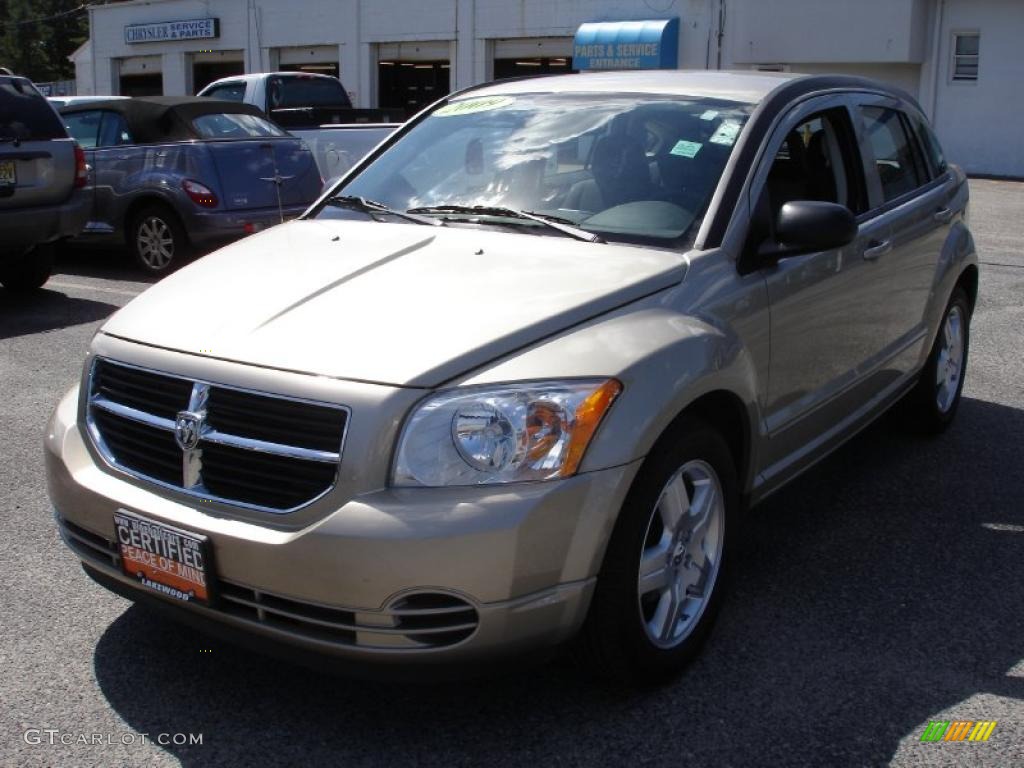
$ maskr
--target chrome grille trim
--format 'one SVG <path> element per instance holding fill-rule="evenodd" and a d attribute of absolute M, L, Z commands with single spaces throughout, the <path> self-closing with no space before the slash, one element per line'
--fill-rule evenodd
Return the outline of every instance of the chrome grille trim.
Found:
<path fill-rule="evenodd" d="M 330 452 L 285 445 L 228 434 L 215 429 L 211 429 L 202 433 L 202 441 L 236 447 L 248 450 L 282 456 L 326 463 L 340 462 L 340 452 Z M 93 395 L 90 399 L 90 405 L 130 420 L 136 421 L 172 433 L 176 430 L 174 420 L 154 415 L 110 400 L 101 395 Z"/>
<path fill-rule="evenodd" d="M 249 389 L 177 375 L 96 356 L 89 369 L 86 408 L 86 426 L 95 448 L 106 465 L 116 471 L 164 489 L 200 499 L 272 514 L 287 514 L 312 504 L 335 488 L 351 412 L 346 405 L 306 399 Z M 101 364 L 191 384 L 191 393 L 188 404 L 182 404 L 182 411 L 205 414 L 210 389 L 232 391 L 267 399 L 330 409 L 344 414 L 336 452 L 285 444 L 230 434 L 205 425 L 201 431 L 199 450 L 182 450 L 182 483 L 172 483 L 120 463 L 105 440 L 94 414 L 99 411 L 173 435 L 177 432 L 175 420 L 117 402 L 100 393 L 96 384 L 97 368 Z M 202 482 L 201 447 L 205 443 L 250 452 L 257 455 L 317 463 L 322 465 L 333 464 L 336 468 L 330 483 L 321 492 L 291 507 L 277 507 L 218 495 L 210 491 Z"/>

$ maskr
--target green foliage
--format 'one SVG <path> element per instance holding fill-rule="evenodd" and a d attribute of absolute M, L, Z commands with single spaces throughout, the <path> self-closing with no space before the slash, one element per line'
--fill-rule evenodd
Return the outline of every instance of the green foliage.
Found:
<path fill-rule="evenodd" d="M 74 78 L 74 65 L 66 58 L 88 38 L 88 15 L 84 8 L 77 13 L 67 14 L 81 5 L 81 0 L 0 0 L 0 64 L 37 82 L 43 82 Z"/>

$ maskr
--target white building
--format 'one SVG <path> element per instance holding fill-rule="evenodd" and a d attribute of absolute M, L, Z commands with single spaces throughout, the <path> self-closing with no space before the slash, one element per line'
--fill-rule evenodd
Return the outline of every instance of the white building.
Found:
<path fill-rule="evenodd" d="M 677 20 L 665 28 L 672 39 L 660 39 L 662 65 L 683 68 L 752 68 L 861 74 L 896 83 L 917 97 L 936 126 L 949 158 L 974 173 L 1024 177 L 1024 2 L 1018 0 L 632 0 L 132 0 L 90 8 L 92 41 L 74 54 L 79 94 L 189 94 L 217 77 L 246 72 L 297 68 L 340 75 L 357 106 L 403 106 L 410 112 L 451 91 L 498 77 L 578 69 L 584 49 L 574 49 L 574 38 L 583 23 L 646 20 Z M 652 62 L 629 56 L 617 62 L 599 61 L 592 66 L 646 66 Z"/>

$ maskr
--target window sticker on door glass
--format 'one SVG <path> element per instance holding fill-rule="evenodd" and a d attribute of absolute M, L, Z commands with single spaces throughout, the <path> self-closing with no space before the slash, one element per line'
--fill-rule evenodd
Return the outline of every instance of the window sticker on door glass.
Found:
<path fill-rule="evenodd" d="M 735 142 L 740 130 L 740 125 L 736 120 L 725 119 L 718 127 L 712 136 L 710 137 L 709 142 L 728 146 L 732 146 Z"/>
<path fill-rule="evenodd" d="M 483 97 L 450 103 L 440 108 L 433 113 L 434 116 L 456 116 L 497 109 L 513 103 L 515 99 L 509 96 L 494 96 L 492 97 Z"/>
<path fill-rule="evenodd" d="M 679 140 L 670 151 L 670 154 L 690 158 L 695 157 L 703 145 L 702 143 L 683 140 Z"/>
<path fill-rule="evenodd" d="M 700 115 L 700 119 L 707 121 L 713 120 L 719 115 L 718 111 L 714 110 L 707 110 Z"/>

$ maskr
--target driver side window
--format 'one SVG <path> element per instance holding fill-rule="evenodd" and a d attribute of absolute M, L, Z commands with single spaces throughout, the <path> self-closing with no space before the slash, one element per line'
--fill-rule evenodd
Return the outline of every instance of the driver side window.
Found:
<path fill-rule="evenodd" d="M 831 202 L 847 206 L 855 215 L 866 211 L 866 197 L 860 175 L 857 171 L 856 154 L 852 128 L 847 111 L 843 108 L 836 108 L 812 115 L 787 134 L 772 163 L 763 191 L 773 222 L 784 203 L 802 200 Z"/>

